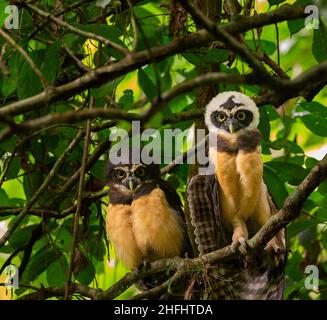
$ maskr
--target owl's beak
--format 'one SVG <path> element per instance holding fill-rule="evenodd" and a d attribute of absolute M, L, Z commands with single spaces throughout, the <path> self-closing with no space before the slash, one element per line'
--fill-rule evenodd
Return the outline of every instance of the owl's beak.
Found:
<path fill-rule="evenodd" d="M 138 181 L 135 179 L 131 177 L 128 178 L 123 181 L 123 185 L 132 192 L 136 189 L 138 185 Z"/>
<path fill-rule="evenodd" d="M 230 123 L 229 126 L 229 130 L 231 134 L 235 132 L 236 130 L 237 129 L 235 124 L 234 123 Z"/>
<path fill-rule="evenodd" d="M 134 189 L 134 181 L 133 180 L 129 180 L 128 185 L 130 190 L 133 191 Z"/>

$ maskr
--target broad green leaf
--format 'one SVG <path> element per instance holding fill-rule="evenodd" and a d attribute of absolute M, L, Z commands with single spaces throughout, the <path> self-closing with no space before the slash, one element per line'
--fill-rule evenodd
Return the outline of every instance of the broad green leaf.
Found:
<path fill-rule="evenodd" d="M 9 168 L 8 173 L 6 177 L 6 180 L 15 179 L 17 176 L 19 172 L 21 167 L 21 163 L 19 158 L 15 156 L 11 163 Z"/>
<path fill-rule="evenodd" d="M 278 113 L 275 108 L 271 105 L 265 105 L 264 107 L 268 115 L 270 121 L 273 121 L 280 118 L 280 117 Z"/>
<path fill-rule="evenodd" d="M 227 50 L 226 50 L 214 48 L 210 49 L 202 50 L 195 49 L 190 53 L 186 53 L 182 54 L 183 57 L 192 64 L 200 68 L 207 68 L 209 65 L 214 64 L 218 64 L 227 61 L 229 55 Z"/>
<path fill-rule="evenodd" d="M 317 62 L 322 62 L 326 60 L 327 58 L 327 29 L 326 25 L 321 18 L 319 26 L 319 29 L 314 29 L 313 33 L 313 37 L 312 52 Z"/>
<path fill-rule="evenodd" d="M 298 154 L 302 154 L 304 153 L 303 150 L 299 145 L 292 141 L 281 138 L 282 139 L 278 139 L 270 143 L 270 146 L 272 149 L 279 150 L 283 148 L 292 153 Z"/>
<path fill-rule="evenodd" d="M 300 184 L 307 175 L 309 171 L 300 166 L 292 163 L 287 162 L 273 161 L 269 161 L 271 162 L 266 162 L 265 165 L 275 170 L 275 171 L 278 175 L 281 181 L 284 181 L 289 183 L 293 185 L 297 185 Z"/>
<path fill-rule="evenodd" d="M 318 221 L 314 219 L 308 219 L 308 220 L 293 222 L 287 227 L 287 238 L 289 239 L 310 228 L 313 226 L 317 225 Z"/>
<path fill-rule="evenodd" d="M 305 101 L 305 102 L 300 103 L 299 107 L 303 108 L 305 110 L 310 112 L 310 113 L 318 115 L 322 117 L 327 118 L 327 107 L 316 101 L 309 102 Z"/>
<path fill-rule="evenodd" d="M 25 271 L 23 275 L 23 279 L 24 283 L 28 283 L 34 280 L 38 277 L 46 270 L 47 270 L 52 263 L 61 257 L 62 254 L 59 251 L 52 247 L 46 245 L 42 247 L 39 251 L 34 254 L 33 254 Z"/>
<path fill-rule="evenodd" d="M 258 127 L 261 132 L 263 136 L 264 140 L 269 141 L 270 135 L 270 127 L 269 118 L 267 112 L 265 108 L 260 108 L 260 120 L 259 125 Z"/>
<path fill-rule="evenodd" d="M 18 248 L 22 248 L 26 245 L 30 238 L 33 230 L 38 226 L 36 225 L 29 225 L 29 226 L 22 228 L 20 228 L 14 232 L 12 236 L 8 241 L 11 247 L 16 249 Z"/>
<path fill-rule="evenodd" d="M 311 115 L 305 115 L 301 117 L 301 119 L 307 128 L 313 132 L 315 134 L 319 136 L 327 137 L 327 119 L 320 116 L 313 114 L 309 114 Z"/>
<path fill-rule="evenodd" d="M 47 279 L 49 286 L 63 286 L 66 282 L 67 281 L 68 263 L 66 257 L 62 256 L 58 259 L 58 260 L 54 262 L 48 267 L 46 271 Z"/>
<path fill-rule="evenodd" d="M 60 53 L 61 45 L 62 45 L 61 41 L 57 41 L 48 47 L 45 53 L 43 65 L 41 70 L 43 74 L 46 78 L 50 84 L 53 84 L 55 80 L 60 67 Z"/>
<path fill-rule="evenodd" d="M 87 285 L 91 283 L 95 276 L 95 269 L 92 263 L 88 260 L 87 261 L 87 265 L 82 271 L 78 272 L 77 277 L 76 275 L 77 280 L 83 284 Z"/>
<path fill-rule="evenodd" d="M 105 163 L 106 162 L 102 160 L 98 160 L 95 165 L 91 168 L 91 174 L 98 179 L 103 179 L 104 169 Z"/>
<path fill-rule="evenodd" d="M 280 179 L 274 170 L 269 167 L 265 165 L 264 166 L 264 180 L 267 186 L 270 193 L 271 193 L 274 200 L 277 205 L 278 209 L 282 207 L 285 200 L 288 195 L 287 191 L 284 184 Z"/>
<path fill-rule="evenodd" d="M 82 30 L 96 34 L 101 36 L 119 45 L 124 48 L 126 48 L 126 47 L 123 41 L 118 38 L 122 35 L 120 30 L 114 26 L 110 26 L 106 24 L 76 24 L 75 22 L 74 26 Z M 109 47 L 108 49 L 114 58 L 119 59 L 123 58 L 123 54 L 116 50 L 111 48 L 113 47 Z"/>
<path fill-rule="evenodd" d="M 110 98 L 113 94 L 113 93 L 119 84 L 123 79 L 123 77 L 120 77 L 112 81 L 110 81 L 104 84 L 97 88 L 92 88 L 91 91 L 92 96 L 99 98 L 109 96 Z"/>
<path fill-rule="evenodd" d="M 144 92 L 149 101 L 153 101 L 152 100 L 157 94 L 157 89 L 156 85 L 155 85 L 147 74 L 143 69 L 139 69 L 138 74 L 138 83 Z"/>
<path fill-rule="evenodd" d="M 2 27 L 4 23 L 8 16 L 5 11 L 5 9 L 8 5 L 8 1 L 4 0 L 1 0 L 0 5 L 0 27 Z"/>
<path fill-rule="evenodd" d="M 3 189 L 0 189 L 0 206 L 9 206 L 9 199 L 6 193 Z"/>
<path fill-rule="evenodd" d="M 252 40 L 246 40 L 247 43 L 252 50 L 254 50 L 258 47 L 260 48 L 261 45 L 261 47 L 262 51 L 266 54 L 268 55 L 272 55 L 276 50 L 276 44 L 273 42 L 266 40 L 260 40 L 260 45 L 260 47 L 259 44 L 257 41 L 255 42 Z"/>
<path fill-rule="evenodd" d="M 20 71 L 18 75 L 18 81 L 17 90 L 19 98 L 22 99 L 30 97 L 42 91 L 42 87 L 40 79 L 35 72 L 31 67 L 29 63 L 22 58 L 20 59 L 21 66 Z M 30 57 L 32 58 L 37 67 L 40 67 L 41 62 L 36 52 L 29 52 Z"/>
<path fill-rule="evenodd" d="M 173 114 L 179 113 L 188 107 L 190 102 L 187 95 L 180 95 L 178 96 L 169 102 L 168 107 L 169 105 L 169 108 Z"/>

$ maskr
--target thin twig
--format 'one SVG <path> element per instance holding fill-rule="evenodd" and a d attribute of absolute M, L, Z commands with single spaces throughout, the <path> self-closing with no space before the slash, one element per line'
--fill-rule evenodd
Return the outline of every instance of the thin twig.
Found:
<path fill-rule="evenodd" d="M 77 207 L 76 212 L 74 217 L 73 230 L 73 234 L 72 249 L 70 257 L 69 266 L 67 276 L 66 288 L 65 293 L 65 301 L 69 298 L 70 289 L 71 285 L 71 279 L 74 265 L 74 259 L 76 247 L 77 243 L 78 233 L 79 220 L 82 209 L 83 199 L 84 185 L 84 181 L 85 175 L 87 171 L 87 166 L 88 156 L 91 139 L 91 120 L 88 120 L 87 122 L 85 138 L 84 148 L 81 166 L 79 184 L 77 199 Z M 90 105 L 90 109 L 92 109 L 94 102 L 94 98 L 91 98 Z"/>

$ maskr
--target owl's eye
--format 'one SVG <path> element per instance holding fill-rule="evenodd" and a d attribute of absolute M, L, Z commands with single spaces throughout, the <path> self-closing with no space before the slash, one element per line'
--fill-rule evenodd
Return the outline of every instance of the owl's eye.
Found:
<path fill-rule="evenodd" d="M 244 121 L 246 118 L 246 113 L 242 111 L 241 111 L 236 114 L 236 118 L 241 121 Z"/>
<path fill-rule="evenodd" d="M 139 167 L 135 172 L 135 174 L 139 177 L 143 177 L 146 175 L 146 171 L 145 168 L 141 167 Z"/>
<path fill-rule="evenodd" d="M 216 117 L 217 121 L 220 122 L 224 122 L 226 120 L 227 116 L 223 113 L 219 113 Z"/>
<path fill-rule="evenodd" d="M 126 176 L 126 172 L 123 170 L 116 170 L 115 173 L 116 178 L 121 179 L 125 178 Z"/>

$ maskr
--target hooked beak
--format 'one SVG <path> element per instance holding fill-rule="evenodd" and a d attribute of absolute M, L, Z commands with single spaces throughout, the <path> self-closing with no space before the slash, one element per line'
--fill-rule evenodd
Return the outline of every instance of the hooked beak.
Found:
<path fill-rule="evenodd" d="M 132 192 L 134 189 L 134 181 L 133 180 L 129 180 L 128 185 L 129 188 Z"/>
<path fill-rule="evenodd" d="M 230 123 L 229 126 L 229 130 L 231 134 L 235 132 L 236 131 L 236 127 L 234 123 Z"/>
<path fill-rule="evenodd" d="M 123 183 L 123 184 L 129 191 L 134 192 L 138 186 L 138 181 L 135 179 L 130 177 L 126 179 Z"/>

